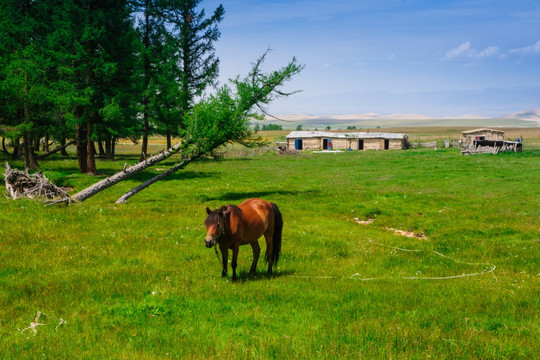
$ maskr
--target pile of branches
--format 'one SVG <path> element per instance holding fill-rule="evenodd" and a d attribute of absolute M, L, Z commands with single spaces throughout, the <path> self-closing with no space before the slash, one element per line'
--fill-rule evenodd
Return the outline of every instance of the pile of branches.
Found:
<path fill-rule="evenodd" d="M 16 199 L 26 197 L 44 200 L 51 203 L 64 202 L 69 202 L 71 201 L 69 196 L 65 190 L 55 185 L 40 172 L 30 175 L 27 168 L 25 172 L 16 169 L 12 169 L 6 161 L 4 174 L 6 189 L 9 196 L 8 198 Z"/>

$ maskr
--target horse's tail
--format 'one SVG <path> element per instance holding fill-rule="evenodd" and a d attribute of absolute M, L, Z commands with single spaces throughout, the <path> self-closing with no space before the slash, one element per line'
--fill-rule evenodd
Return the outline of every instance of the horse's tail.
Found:
<path fill-rule="evenodd" d="M 275 203 L 271 203 L 273 209 L 274 215 L 274 224 L 273 241 L 272 245 L 273 249 L 272 254 L 272 263 L 274 266 L 278 262 L 281 250 L 282 234 L 283 224 L 283 220 L 282 215 L 278 207 Z"/>

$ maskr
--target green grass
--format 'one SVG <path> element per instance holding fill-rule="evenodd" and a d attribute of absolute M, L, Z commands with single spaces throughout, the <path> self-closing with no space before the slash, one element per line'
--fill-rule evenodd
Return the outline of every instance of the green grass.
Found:
<path fill-rule="evenodd" d="M 224 359 L 530 359 L 538 355 L 540 292 L 540 151 L 534 150 L 516 154 L 461 156 L 457 149 L 417 149 L 405 151 L 354 152 L 292 156 L 265 155 L 195 163 L 132 198 L 126 206 L 113 204 L 121 194 L 158 172 L 154 169 L 127 180 L 78 205 L 47 208 L 35 201 L 0 199 L 0 352 L 2 359 Z M 268 278 L 261 260 L 256 277 L 247 275 L 251 262 L 251 247 L 240 248 L 238 283 L 220 278 L 220 266 L 214 252 L 203 245 L 205 209 L 258 196 L 277 203 L 285 219 L 283 251 L 275 276 Z M 59 184 L 80 189 L 138 159 L 136 155 L 125 155 L 116 161 L 98 162 L 99 176 L 91 177 L 78 174 L 76 160 L 57 157 L 41 164 L 45 174 Z M 406 277 L 443 277 L 486 272 L 496 265 L 496 270 L 482 275 L 443 280 L 411 280 Z M 426 239 L 399 237 L 387 228 L 425 233 Z M 43 312 L 36 334 L 28 329 L 37 311 Z M 376 220 L 370 225 L 358 225 L 353 218 Z M 155 167 L 166 168 L 176 160 L 171 159 Z M 409 253 L 395 248 L 423 250 Z"/>

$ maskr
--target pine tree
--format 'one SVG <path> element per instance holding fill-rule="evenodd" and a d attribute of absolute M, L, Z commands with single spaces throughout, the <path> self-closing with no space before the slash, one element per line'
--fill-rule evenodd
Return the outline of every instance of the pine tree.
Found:
<path fill-rule="evenodd" d="M 115 0 L 71 0 L 56 3 L 54 14 L 55 31 L 50 38 L 50 42 L 58 69 L 58 74 L 54 84 L 56 92 L 55 100 L 58 109 L 66 120 L 66 124 L 74 130 L 80 171 L 84 173 L 95 174 L 96 170 L 94 141 L 98 139 L 100 130 L 116 136 L 129 135 L 128 126 L 129 121 L 135 119 L 135 112 L 130 112 L 128 105 L 131 101 L 130 96 L 133 92 L 129 70 L 133 67 L 133 35 L 130 17 L 130 10 L 127 1 Z"/>
<path fill-rule="evenodd" d="M 184 117 L 193 106 L 196 97 L 202 95 L 203 91 L 216 82 L 219 72 L 219 60 L 215 54 L 214 44 L 219 38 L 221 34 L 217 26 L 223 19 L 225 10 L 223 6 L 219 5 L 210 17 L 206 18 L 204 9 L 197 12 L 197 8 L 202 0 L 172 0 L 169 7 L 164 9 L 167 19 L 173 26 L 173 35 L 176 41 L 177 50 L 176 55 L 178 80 L 180 89 L 179 100 L 180 116 L 176 125 L 182 129 L 186 128 Z"/>
<path fill-rule="evenodd" d="M 43 2 L 35 2 L 28 0 L 17 1 L 12 0 L 3 2 L 0 6 L 0 84 L 1 95 L 0 116 L 1 122 L 10 126 L 9 136 L 18 144 L 22 137 L 25 162 L 25 167 L 32 169 L 39 169 L 35 152 L 35 145 L 47 127 L 48 117 L 50 105 L 48 96 L 46 76 L 48 62 L 42 44 L 47 32 L 50 28 L 50 21 L 44 14 Z"/>
<path fill-rule="evenodd" d="M 136 29 L 139 40 L 139 45 L 137 51 L 138 56 L 137 69 L 135 78 L 138 83 L 140 96 L 139 102 L 142 119 L 142 138 L 141 161 L 147 157 L 148 149 L 148 137 L 153 131 L 152 126 L 155 122 L 156 115 L 153 106 L 155 97 L 158 92 L 157 88 L 160 81 L 157 78 L 161 72 L 162 53 L 162 49 L 164 45 L 164 34 L 166 33 L 163 17 L 158 7 L 157 1 L 153 0 L 132 0 L 133 10 L 137 17 L 137 25 Z"/>

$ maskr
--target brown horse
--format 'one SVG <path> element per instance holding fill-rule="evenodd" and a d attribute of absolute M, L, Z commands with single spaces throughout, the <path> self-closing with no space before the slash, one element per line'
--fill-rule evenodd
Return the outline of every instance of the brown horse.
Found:
<path fill-rule="evenodd" d="M 233 282 L 237 279 L 236 275 L 237 259 L 240 245 L 251 244 L 253 252 L 253 260 L 250 273 L 255 273 L 260 252 L 258 240 L 264 233 L 267 245 L 265 258 L 268 264 L 268 273 L 272 275 L 272 266 L 277 264 L 281 249 L 281 242 L 283 223 L 282 216 L 276 204 L 261 199 L 253 198 L 245 201 L 238 205 L 227 205 L 213 211 L 207 208 L 207 217 L 204 223 L 208 231 L 204 241 L 209 249 L 218 243 L 222 256 L 222 276 L 227 276 L 228 249 L 233 250 L 233 256 L 231 264 L 233 271 Z"/>

